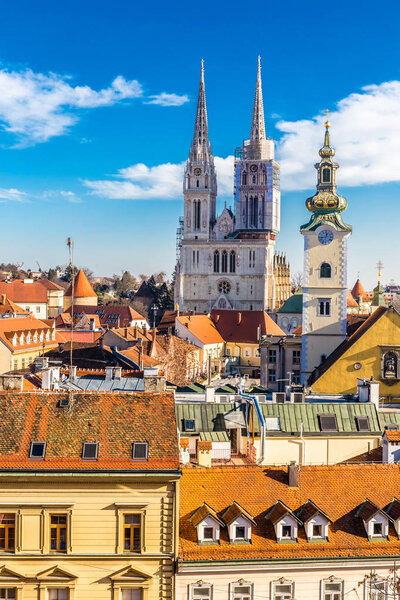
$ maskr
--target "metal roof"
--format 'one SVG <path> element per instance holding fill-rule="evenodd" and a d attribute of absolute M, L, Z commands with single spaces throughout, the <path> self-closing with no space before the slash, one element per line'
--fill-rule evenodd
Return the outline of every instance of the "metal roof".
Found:
<path fill-rule="evenodd" d="M 144 381 L 142 378 L 128 377 L 117 379 L 105 380 L 104 377 L 83 376 L 73 379 L 71 383 L 68 379 L 64 382 L 60 382 L 60 389 L 68 389 L 84 391 L 118 391 L 123 392 L 132 391 L 144 391 Z"/>
<path fill-rule="evenodd" d="M 324 403 L 281 404 L 265 403 L 259 405 L 264 417 L 279 419 L 279 430 L 271 429 L 267 431 L 267 436 L 281 436 L 300 433 L 302 423 L 304 435 L 334 435 L 359 433 L 359 435 L 380 435 L 385 425 L 380 424 L 375 406 L 371 403 Z M 175 405 L 179 430 L 184 431 L 184 420 L 189 419 L 195 421 L 195 427 L 192 433 L 223 431 L 233 427 L 245 428 L 247 404 L 223 403 L 183 403 Z M 318 415 L 327 413 L 336 415 L 337 427 L 337 432 L 325 432 L 321 431 Z M 369 418 L 370 431 L 358 431 L 356 417 L 365 416 Z M 255 431 L 259 432 L 258 419 L 254 418 Z M 396 414 L 400 429 L 400 412 L 391 414 Z"/>
<path fill-rule="evenodd" d="M 397 425 L 400 430 L 400 411 L 395 411 L 391 410 L 389 411 L 379 411 L 378 416 L 380 425 L 380 429 L 383 431 L 387 425 Z"/>
<path fill-rule="evenodd" d="M 199 437 L 200 441 L 225 442 L 229 442 L 229 438 L 226 432 L 222 431 L 215 431 L 213 432 L 201 432 Z"/>

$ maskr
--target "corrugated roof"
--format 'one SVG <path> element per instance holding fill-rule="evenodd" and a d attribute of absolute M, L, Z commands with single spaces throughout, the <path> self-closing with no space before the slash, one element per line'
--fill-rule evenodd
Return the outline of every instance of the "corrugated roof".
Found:
<path fill-rule="evenodd" d="M 181 431 L 185 431 L 184 424 L 184 420 L 194 420 L 194 429 L 192 433 L 226 431 L 227 429 L 226 418 L 232 421 L 235 417 L 239 417 L 239 426 L 245 426 L 245 422 L 244 415 L 245 405 L 240 405 L 237 407 L 232 403 L 221 403 L 217 404 L 213 403 L 202 404 L 198 403 L 182 403 L 175 406 L 178 427 Z"/>
<path fill-rule="evenodd" d="M 214 431 L 212 432 L 201 432 L 199 437 L 200 441 L 222 442 L 229 442 L 229 438 L 226 432 L 224 431 Z"/>

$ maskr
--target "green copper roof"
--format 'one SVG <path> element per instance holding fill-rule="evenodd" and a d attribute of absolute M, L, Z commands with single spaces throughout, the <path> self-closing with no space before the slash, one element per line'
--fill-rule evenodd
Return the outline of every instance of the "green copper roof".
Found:
<path fill-rule="evenodd" d="M 325 224 L 333 226 L 337 231 L 346 231 L 351 232 L 353 228 L 349 225 L 344 223 L 340 214 L 338 213 L 334 213 L 322 214 L 314 213 L 311 217 L 309 222 L 305 224 L 300 227 L 300 231 L 313 231 L 320 226 Z"/>
<path fill-rule="evenodd" d="M 373 299 L 371 303 L 371 306 L 386 306 L 386 302 L 384 296 L 383 297 L 384 292 L 384 288 L 378 282 L 378 284 L 374 289 L 374 295 Z"/>
<path fill-rule="evenodd" d="M 293 313 L 302 314 L 303 293 L 296 293 L 289 297 L 282 306 L 277 313 Z"/>
<path fill-rule="evenodd" d="M 201 432 L 200 435 L 199 439 L 202 441 L 223 442 L 229 442 L 229 438 L 226 432 L 224 431 L 218 431 L 214 432 Z"/>

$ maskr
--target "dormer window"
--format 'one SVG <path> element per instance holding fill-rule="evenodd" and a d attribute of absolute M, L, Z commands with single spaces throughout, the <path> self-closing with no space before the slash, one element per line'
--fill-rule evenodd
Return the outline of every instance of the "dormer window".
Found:
<path fill-rule="evenodd" d="M 246 528 L 243 526 L 236 526 L 235 529 L 235 539 L 238 540 L 245 540 L 246 538 Z"/>
<path fill-rule="evenodd" d="M 222 518 L 226 526 L 227 526 L 229 539 L 231 544 L 238 544 L 251 543 L 251 537 L 252 527 L 256 525 L 256 524 L 252 516 L 241 506 L 235 501 L 234 501 L 223 514 Z"/>
<path fill-rule="evenodd" d="M 12 345 L 15 346 L 17 345 L 17 336 L 15 333 L 12 339 Z"/>
<path fill-rule="evenodd" d="M 380 538 L 383 534 L 383 525 L 382 523 L 374 522 L 373 524 L 373 528 L 372 535 L 375 536 L 380 536 Z"/>
<path fill-rule="evenodd" d="M 312 538 L 322 538 L 322 525 L 320 524 L 316 524 L 312 525 Z"/>
<path fill-rule="evenodd" d="M 53 330 L 52 334 L 51 338 L 52 336 L 52 340 L 55 340 L 56 336 L 55 334 L 55 330 Z"/>
<path fill-rule="evenodd" d="M 387 539 L 389 526 L 389 518 L 387 514 L 367 498 L 361 505 L 355 516 L 361 518 L 363 522 L 365 530 L 370 541 Z"/>
<path fill-rule="evenodd" d="M 331 521 L 327 515 L 310 500 L 308 500 L 296 513 L 297 517 L 299 517 L 303 524 L 308 542 L 313 542 L 328 541 L 328 526 Z"/>
<path fill-rule="evenodd" d="M 293 537 L 293 532 L 292 534 L 293 529 L 291 525 L 282 525 L 281 528 L 281 535 L 282 539 L 292 539 Z"/>
<path fill-rule="evenodd" d="M 44 340 L 44 335 L 42 330 L 40 333 L 40 339 L 39 337 L 40 342 L 43 342 Z"/>
<path fill-rule="evenodd" d="M 32 334 L 28 333 L 26 339 L 26 343 L 29 344 L 31 343 L 31 335 Z"/>
<path fill-rule="evenodd" d="M 22 332 L 19 339 L 19 344 L 22 345 L 24 344 L 24 335 Z"/>
<path fill-rule="evenodd" d="M 34 343 L 37 343 L 38 339 L 37 332 L 35 332 L 34 336 L 33 334 L 33 339 Z"/>
<path fill-rule="evenodd" d="M 49 341 L 50 339 L 50 333 L 48 330 L 46 333 L 46 341 Z"/>
<path fill-rule="evenodd" d="M 292 542 L 297 540 L 298 532 L 298 527 L 301 523 L 300 519 L 282 502 L 278 501 L 267 513 L 265 518 L 272 522 L 275 532 L 277 542 Z"/>
<path fill-rule="evenodd" d="M 213 509 L 204 502 L 194 513 L 190 519 L 190 520 L 197 531 L 198 544 L 218 544 L 220 537 L 220 527 L 224 525 Z"/>

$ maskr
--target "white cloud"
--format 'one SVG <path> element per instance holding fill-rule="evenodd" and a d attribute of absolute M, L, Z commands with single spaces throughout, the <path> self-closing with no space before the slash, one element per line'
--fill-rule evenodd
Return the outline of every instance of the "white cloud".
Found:
<path fill-rule="evenodd" d="M 52 73 L 46 74 L 36 73 L 29 69 L 21 72 L 0 69 L 0 121 L 6 131 L 15 135 L 19 141 L 19 145 L 27 145 L 46 141 L 52 137 L 64 134 L 77 120 L 76 110 L 111 105 L 128 98 L 136 98 L 142 96 L 143 92 L 140 83 L 135 80 L 128 81 L 121 76 L 116 77 L 109 87 L 97 91 L 88 86 L 71 86 L 65 77 Z"/>
<path fill-rule="evenodd" d="M 188 95 L 179 95 L 172 93 L 171 94 L 163 92 L 163 93 L 157 95 L 153 95 L 149 96 L 150 100 L 145 103 L 148 104 L 154 104 L 164 106 L 180 106 L 190 101 Z"/>
<path fill-rule="evenodd" d="M 330 113 L 329 118 L 331 125 L 331 144 L 337 150 L 336 159 L 340 166 L 338 181 L 339 186 L 357 186 L 375 184 L 386 182 L 400 181 L 400 81 L 393 81 L 375 85 L 365 86 L 360 93 L 354 93 L 338 102 L 335 112 Z M 322 146 L 325 116 L 317 116 L 309 120 L 301 120 L 293 122 L 279 121 L 276 126 L 284 134 L 278 145 L 278 158 L 281 164 L 281 181 L 282 189 L 293 190 L 315 187 L 316 173 L 313 166 L 318 160 L 318 149 Z"/>
<path fill-rule="evenodd" d="M 109 199 L 143 200 L 148 199 L 179 199 L 182 194 L 182 186 L 185 161 L 179 164 L 167 163 L 149 167 L 142 162 L 120 170 L 114 179 L 98 180 L 85 180 L 84 184 L 95 194 Z M 233 195 L 233 155 L 226 158 L 215 157 L 215 163 L 218 177 L 219 195 Z"/>
<path fill-rule="evenodd" d="M 83 199 L 74 192 L 67 190 L 46 190 L 40 195 L 39 199 L 52 202 L 57 201 L 64 200 L 70 203 L 83 203 Z"/>
<path fill-rule="evenodd" d="M 2 188 L 0 188 L 0 201 L 2 202 L 9 201 L 13 201 L 22 202 L 27 200 L 27 195 L 26 193 L 16 189 L 12 188 L 8 189 Z"/>

